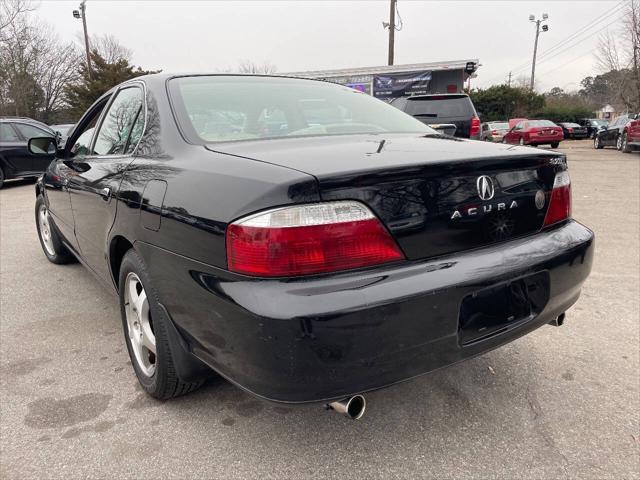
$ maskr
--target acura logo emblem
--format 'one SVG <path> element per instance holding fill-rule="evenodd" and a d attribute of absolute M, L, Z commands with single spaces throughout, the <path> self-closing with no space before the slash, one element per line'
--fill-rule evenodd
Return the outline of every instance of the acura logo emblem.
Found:
<path fill-rule="evenodd" d="M 488 176 L 484 175 L 477 178 L 477 189 L 480 199 L 487 201 L 492 199 L 494 196 L 494 187 L 492 179 Z"/>

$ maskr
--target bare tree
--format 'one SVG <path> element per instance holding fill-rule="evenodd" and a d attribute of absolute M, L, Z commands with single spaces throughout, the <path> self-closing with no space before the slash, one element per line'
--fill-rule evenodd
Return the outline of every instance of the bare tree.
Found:
<path fill-rule="evenodd" d="M 611 71 L 619 71 L 621 68 L 621 60 L 616 39 L 614 35 L 608 30 L 599 37 L 596 49 L 597 52 L 596 57 L 597 64 L 600 70 L 604 72 Z"/>
<path fill-rule="evenodd" d="M 132 50 L 126 47 L 119 42 L 116 37 L 110 34 L 105 34 L 103 35 L 91 35 L 90 42 L 91 50 L 96 50 L 101 57 L 108 63 L 115 63 L 121 60 L 125 60 L 130 63 L 132 60 Z M 84 37 L 80 37 L 81 42 L 84 43 Z"/>
<path fill-rule="evenodd" d="M 7 23 L 3 29 L 3 37 L 0 44 L 0 108 L 3 112 L 21 116 L 31 116 L 48 122 L 52 114 L 63 106 L 63 87 L 77 78 L 77 66 L 80 60 L 78 48 L 72 43 L 63 44 L 50 26 L 30 19 L 26 14 L 28 10 L 22 10 Z"/>
<path fill-rule="evenodd" d="M 29 0 L 3 0 L 0 3 L 0 42 L 4 39 L 6 28 L 12 24 L 18 17 L 25 13 L 35 9 Z"/>
<path fill-rule="evenodd" d="M 620 26 L 614 33 L 608 31 L 599 38 L 596 54 L 597 65 L 603 73 L 615 72 L 617 80 L 613 86 L 612 97 L 609 101 L 613 103 L 619 103 L 624 108 L 634 111 L 640 110 L 640 0 L 628 0 Z"/>
<path fill-rule="evenodd" d="M 238 73 L 261 74 L 271 74 L 277 72 L 277 67 L 273 64 L 266 61 L 260 64 L 245 59 L 239 62 L 238 69 Z"/>

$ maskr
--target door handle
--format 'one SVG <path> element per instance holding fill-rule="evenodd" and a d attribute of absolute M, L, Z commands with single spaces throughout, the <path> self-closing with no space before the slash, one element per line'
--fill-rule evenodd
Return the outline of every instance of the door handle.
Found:
<path fill-rule="evenodd" d="M 110 188 L 106 187 L 101 190 L 100 191 L 100 195 L 106 200 L 108 200 L 110 198 L 111 190 Z"/>

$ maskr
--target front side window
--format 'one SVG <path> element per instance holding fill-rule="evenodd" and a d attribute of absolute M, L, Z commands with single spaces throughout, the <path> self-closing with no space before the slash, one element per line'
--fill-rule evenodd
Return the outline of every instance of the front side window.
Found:
<path fill-rule="evenodd" d="M 40 137 L 52 137 L 53 135 L 52 133 L 40 128 L 30 125 L 22 123 L 14 123 L 14 125 L 18 130 L 23 137 L 27 140 L 31 138 Z"/>
<path fill-rule="evenodd" d="M 437 134 L 434 130 L 408 115 L 384 102 L 350 88 L 326 82 L 290 78 L 221 75 L 173 78 L 169 83 L 172 102 L 178 122 L 188 139 L 194 143 L 200 143 L 280 137 L 297 137 L 309 135 L 336 135 L 358 133 L 406 133 Z"/>
<path fill-rule="evenodd" d="M 131 132 L 143 104 L 143 97 L 142 90 L 138 87 L 129 87 L 119 91 L 109 108 L 100 127 L 93 149 L 93 153 L 97 155 L 118 155 L 124 153 L 128 143 Z"/>

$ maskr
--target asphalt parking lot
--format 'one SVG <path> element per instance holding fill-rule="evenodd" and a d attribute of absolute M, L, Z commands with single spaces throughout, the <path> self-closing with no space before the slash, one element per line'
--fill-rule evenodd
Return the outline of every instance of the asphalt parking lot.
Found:
<path fill-rule="evenodd" d="M 10 182 L 0 192 L 0 401 L 1 407 L 0 478 L 256 478 L 359 477 L 376 478 L 639 478 L 640 466 L 640 154 L 623 154 L 611 149 L 594 151 L 589 141 L 564 142 L 573 181 L 574 217 L 594 230 L 597 237 L 594 270 L 577 305 L 569 311 L 564 327 L 545 327 L 494 352 L 403 384 L 367 395 L 367 414 L 357 423 L 313 405 L 289 407 L 261 402 L 223 381 L 213 381 L 191 395 L 166 402 L 155 401 L 140 391 L 126 352 L 116 297 L 109 293 L 80 265 L 58 266 L 48 263 L 37 240 L 33 211 L 33 181 Z"/>

